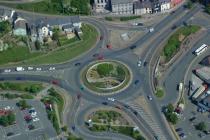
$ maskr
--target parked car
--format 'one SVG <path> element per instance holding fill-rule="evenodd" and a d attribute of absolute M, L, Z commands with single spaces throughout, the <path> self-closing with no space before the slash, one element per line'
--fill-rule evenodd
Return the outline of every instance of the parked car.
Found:
<path fill-rule="evenodd" d="M 4 72 L 7 73 L 11 72 L 11 69 L 5 69 Z"/>
<path fill-rule="evenodd" d="M 33 70 L 33 67 L 28 67 L 28 70 Z"/>
<path fill-rule="evenodd" d="M 197 118 L 196 117 L 192 117 L 188 120 L 192 122 L 193 121 Z"/>
<path fill-rule="evenodd" d="M 108 103 L 106 102 L 102 102 L 103 105 L 108 105 Z"/>
<path fill-rule="evenodd" d="M 35 118 L 34 117 L 33 122 L 39 121 L 39 118 Z"/>
<path fill-rule="evenodd" d="M 58 85 L 59 81 L 57 80 L 52 80 L 51 83 L 55 85 Z"/>
<path fill-rule="evenodd" d="M 50 70 L 55 70 L 55 67 L 50 67 L 49 70 L 52 71 Z"/>
<path fill-rule="evenodd" d="M 154 28 L 150 28 L 149 31 L 150 33 L 154 31 Z"/>
<path fill-rule="evenodd" d="M 134 45 L 130 47 L 131 50 L 136 48 L 137 46 Z"/>
<path fill-rule="evenodd" d="M 35 129 L 35 126 L 31 124 L 29 126 L 28 124 L 28 129 L 31 130 Z"/>
<path fill-rule="evenodd" d="M 142 63 L 140 59 L 137 64 L 138 66 L 139 67 L 140 67 Z"/>
<path fill-rule="evenodd" d="M 143 65 L 146 66 L 147 66 L 147 62 L 145 61 Z"/>
<path fill-rule="evenodd" d="M 37 71 L 41 71 L 43 69 L 39 68 L 36 68 Z"/>
<path fill-rule="evenodd" d="M 180 138 L 186 138 L 186 135 L 184 133 L 180 133 L 182 134 L 179 134 Z"/>
<path fill-rule="evenodd" d="M 176 132 L 183 131 L 183 129 L 182 128 L 178 128 L 177 127 Z"/>
<path fill-rule="evenodd" d="M 138 112 L 137 111 L 133 111 L 134 114 L 137 115 L 138 115 Z"/>
<path fill-rule="evenodd" d="M 15 134 L 13 132 L 9 132 L 8 131 L 7 136 L 11 136 Z"/>

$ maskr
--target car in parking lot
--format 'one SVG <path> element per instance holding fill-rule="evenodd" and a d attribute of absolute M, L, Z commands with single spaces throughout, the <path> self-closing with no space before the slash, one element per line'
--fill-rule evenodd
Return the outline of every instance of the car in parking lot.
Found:
<path fill-rule="evenodd" d="M 186 135 L 184 133 L 180 133 L 182 134 L 179 134 L 180 138 L 186 138 Z"/>
<path fill-rule="evenodd" d="M 34 117 L 33 122 L 39 121 L 39 118 L 35 118 Z"/>
<path fill-rule="evenodd" d="M 137 111 L 133 111 L 134 114 L 137 115 L 138 115 L 138 112 Z"/>
<path fill-rule="evenodd" d="M 57 80 L 52 80 L 51 83 L 55 85 L 58 85 L 59 83 L 59 81 Z"/>
<path fill-rule="evenodd" d="M 140 67 L 142 63 L 140 59 L 137 63 L 138 67 Z"/>
<path fill-rule="evenodd" d="M 13 132 L 9 132 L 8 131 L 7 136 L 11 136 L 15 134 Z"/>
<path fill-rule="evenodd" d="M 136 48 L 138 46 L 134 45 L 130 47 L 131 50 Z"/>
<path fill-rule="evenodd" d="M 55 70 L 55 67 L 50 67 L 49 70 L 52 71 L 50 70 Z"/>
<path fill-rule="evenodd" d="M 33 67 L 28 67 L 28 70 L 33 70 Z"/>
<path fill-rule="evenodd" d="M 175 131 L 177 132 L 182 131 L 184 130 L 181 128 L 177 128 Z"/>
<path fill-rule="evenodd" d="M 147 66 L 147 62 L 145 61 L 143 65 L 146 66 Z"/>
<path fill-rule="evenodd" d="M 197 118 L 196 117 L 192 117 L 188 120 L 192 122 L 193 121 Z"/>
<path fill-rule="evenodd" d="M 41 71 L 43 69 L 39 68 L 36 68 L 37 71 Z"/>
<path fill-rule="evenodd" d="M 108 105 L 108 103 L 106 102 L 102 102 L 103 105 Z"/>
<path fill-rule="evenodd" d="M 11 72 L 11 69 L 5 69 L 4 72 L 7 73 Z"/>

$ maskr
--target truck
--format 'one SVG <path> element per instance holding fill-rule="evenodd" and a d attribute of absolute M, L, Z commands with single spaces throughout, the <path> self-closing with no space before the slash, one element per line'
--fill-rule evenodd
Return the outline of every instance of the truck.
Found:
<path fill-rule="evenodd" d="M 205 90 L 207 89 L 207 85 L 201 85 L 196 91 L 193 95 L 192 98 L 192 100 L 196 100 L 198 97 L 202 95 Z"/>
<path fill-rule="evenodd" d="M 24 68 L 22 67 L 16 67 L 16 71 L 24 71 Z"/>

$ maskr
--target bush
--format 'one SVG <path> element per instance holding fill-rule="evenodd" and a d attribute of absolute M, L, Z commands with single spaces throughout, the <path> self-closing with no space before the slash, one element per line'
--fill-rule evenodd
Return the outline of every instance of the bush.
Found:
<path fill-rule="evenodd" d="M 164 96 L 164 92 L 163 89 L 158 88 L 155 94 L 158 98 L 162 98 Z"/>
<path fill-rule="evenodd" d="M 202 131 L 206 131 L 207 129 L 207 124 L 206 126 L 205 122 L 202 122 L 198 123 L 195 127 L 196 129 Z"/>
<path fill-rule="evenodd" d="M 103 77 L 108 76 L 110 75 L 113 70 L 113 66 L 114 65 L 105 63 L 103 64 L 99 64 L 97 67 L 97 71 L 99 75 Z"/>
<path fill-rule="evenodd" d="M 113 18 L 111 17 L 105 17 L 105 20 L 109 21 L 113 21 Z"/>
<path fill-rule="evenodd" d="M 126 21 L 140 18 L 140 16 L 127 16 L 123 17 L 120 17 L 120 21 Z"/>

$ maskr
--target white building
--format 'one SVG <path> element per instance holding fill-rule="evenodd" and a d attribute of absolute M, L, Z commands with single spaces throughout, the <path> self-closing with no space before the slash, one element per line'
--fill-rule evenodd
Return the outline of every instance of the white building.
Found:
<path fill-rule="evenodd" d="M 163 12 L 170 9 L 171 7 L 171 0 L 159 0 L 160 4 L 160 8 L 161 12 Z"/>
<path fill-rule="evenodd" d="M 12 19 L 13 16 L 15 12 L 14 10 L 2 9 L 0 9 L 0 22 L 3 21 L 9 20 Z"/>
<path fill-rule="evenodd" d="M 131 0 L 111 0 L 111 10 L 113 14 L 117 15 L 121 14 L 125 15 L 129 15 L 133 14 L 133 1 Z"/>
<path fill-rule="evenodd" d="M 106 10 L 107 9 L 108 9 L 109 0 L 94 0 L 94 7 L 96 12 L 105 12 Z"/>

